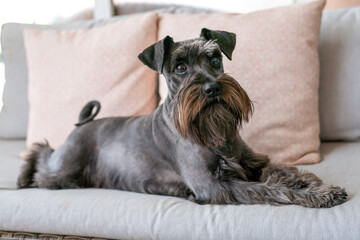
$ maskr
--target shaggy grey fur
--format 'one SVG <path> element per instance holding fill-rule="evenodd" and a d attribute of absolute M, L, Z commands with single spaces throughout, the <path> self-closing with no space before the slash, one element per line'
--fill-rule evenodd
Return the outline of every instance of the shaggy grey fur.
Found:
<path fill-rule="evenodd" d="M 270 165 L 267 157 L 253 152 L 243 141 L 236 130 L 235 138 L 227 139 L 226 144 L 218 144 L 210 139 L 204 140 L 205 146 L 198 144 L 190 137 L 180 135 L 174 123 L 174 114 L 174 106 L 179 106 L 179 91 L 185 87 L 204 84 L 210 81 L 215 82 L 224 74 L 221 58 L 221 51 L 230 59 L 235 45 L 235 35 L 227 32 L 203 29 L 200 38 L 175 43 L 171 37 L 167 37 L 146 49 L 139 55 L 139 59 L 149 67 L 165 76 L 169 90 L 169 94 L 164 104 L 159 106 L 152 114 L 138 117 L 120 117 L 100 119 L 92 121 L 91 110 L 92 106 L 88 106 L 81 113 L 79 126 L 73 131 L 63 145 L 54 151 L 47 143 L 37 143 L 30 149 L 18 180 L 18 188 L 36 187 L 54 189 L 92 187 L 118 189 L 137 192 L 175 196 L 206 204 L 270 204 L 274 205 L 295 204 L 307 207 L 330 207 L 344 202 L 347 196 L 345 191 L 341 188 L 323 184 L 321 180 L 312 173 L 299 171 L 294 167 L 284 167 Z M 222 103 L 220 97 L 217 102 L 227 114 L 233 114 L 240 126 L 243 119 L 230 107 Z M 220 119 L 214 118 L 214 124 L 228 126 Z M 252 106 L 248 104 L 247 114 L 251 114 Z M 195 113 L 202 117 L 201 113 Z M 192 127 L 189 131 L 195 131 Z"/>

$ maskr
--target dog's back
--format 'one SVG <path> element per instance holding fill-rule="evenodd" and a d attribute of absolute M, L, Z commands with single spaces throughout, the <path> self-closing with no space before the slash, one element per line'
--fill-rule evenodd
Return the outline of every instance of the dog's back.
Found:
<path fill-rule="evenodd" d="M 87 187 L 95 187 L 110 188 L 141 192 L 145 192 L 144 185 L 154 181 L 162 182 L 166 179 L 173 182 L 181 181 L 180 176 L 174 172 L 173 165 L 165 160 L 171 158 L 166 156 L 158 149 L 166 148 L 166 144 L 170 144 L 170 140 L 166 136 L 154 137 L 164 127 L 162 117 L 163 107 L 161 106 L 151 114 L 143 116 L 129 117 L 112 117 L 88 121 L 76 127 L 63 144 L 55 152 L 47 142 L 43 143 L 36 143 L 28 150 L 22 170 L 18 180 L 18 188 L 36 187 L 53 189 Z"/>

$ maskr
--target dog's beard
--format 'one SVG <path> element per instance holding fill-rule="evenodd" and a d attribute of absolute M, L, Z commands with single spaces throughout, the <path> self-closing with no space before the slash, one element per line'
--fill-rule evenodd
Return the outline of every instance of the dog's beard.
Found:
<path fill-rule="evenodd" d="M 190 137 L 196 143 L 205 146 L 224 146 L 227 142 L 232 141 L 236 138 L 238 128 L 243 121 L 248 121 L 253 111 L 253 105 L 246 92 L 235 79 L 227 75 L 224 75 L 217 80 L 222 86 L 221 95 L 214 98 L 208 98 L 202 94 L 202 90 L 203 84 L 193 82 L 182 88 L 174 98 L 176 103 L 173 109 L 173 115 L 175 126 L 180 135 L 185 138 Z"/>

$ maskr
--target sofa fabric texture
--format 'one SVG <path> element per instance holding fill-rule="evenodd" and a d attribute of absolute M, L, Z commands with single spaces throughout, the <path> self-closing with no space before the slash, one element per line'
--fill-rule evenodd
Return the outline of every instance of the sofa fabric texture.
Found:
<path fill-rule="evenodd" d="M 360 179 L 359 171 L 360 167 L 360 143 L 323 143 L 320 148 L 324 159 L 320 164 L 300 166 L 301 169 L 312 171 L 327 183 L 345 187 L 349 195 L 349 200 L 343 204 L 332 208 L 324 209 L 312 209 L 293 205 L 276 207 L 267 205 L 199 205 L 179 198 L 135 193 L 117 190 L 94 189 L 51 190 L 37 189 L 14 190 L 16 177 L 4 181 L 3 175 L 0 171 L 0 230 L 34 232 L 54 234 L 88 236 L 121 239 L 194 239 L 198 240 L 237 239 L 300 239 L 319 240 L 338 239 L 357 240 L 360 235 Z M 7 166 L 8 176 L 16 176 L 22 161 L 17 154 L 25 149 L 25 141 L 0 141 L 0 154 L 1 164 Z"/>
<path fill-rule="evenodd" d="M 346 9 L 328 10 L 323 13 L 319 44 L 320 64 L 320 85 L 319 94 L 321 135 L 321 139 L 326 140 L 347 140 L 349 141 L 360 140 L 360 63 L 359 59 L 360 53 L 360 7 Z"/>
<path fill-rule="evenodd" d="M 137 54 L 156 41 L 156 14 L 146 14 L 133 16 L 108 25 L 92 29 L 66 30 L 57 31 L 51 30 L 25 29 L 24 33 L 29 75 L 29 98 L 30 108 L 27 141 L 29 147 L 34 142 L 38 142 L 47 139 L 52 147 L 56 148 L 60 146 L 75 127 L 74 123 L 78 122 L 78 116 L 83 106 L 88 102 L 95 99 L 101 102 L 102 106 L 98 118 L 117 116 L 128 116 L 148 114 L 154 110 L 158 104 L 157 84 L 156 73 L 145 66 L 137 59 Z"/>
<path fill-rule="evenodd" d="M 234 32 L 237 36 L 237 44 L 231 62 L 224 59 L 224 70 L 238 80 L 254 102 L 255 111 L 249 123 L 242 127 L 241 135 L 246 143 L 255 151 L 269 156 L 272 162 L 286 164 L 294 164 L 315 163 L 320 161 L 319 148 L 320 143 L 319 136 L 318 97 L 319 69 L 318 54 L 317 50 L 322 10 L 326 1 L 316 1 L 308 3 L 270 9 L 246 14 L 214 14 L 184 15 L 162 14 L 159 23 L 159 40 L 170 34 L 177 41 L 199 36 L 200 32 L 203 27 Z M 168 89 L 161 87 L 166 92 L 160 93 L 163 99 Z M 163 81 L 160 85 L 164 85 Z"/>
<path fill-rule="evenodd" d="M 28 121 L 27 83 L 27 73 L 27 69 L 25 52 L 22 39 L 22 31 L 17 27 L 20 25 L 8 23 L 2 26 L 1 39 L 2 54 L 5 67 L 5 82 L 3 95 L 3 106 L 0 112 L 0 138 L 25 138 L 27 129 Z"/>
<path fill-rule="evenodd" d="M 1 190 L 6 189 L 16 189 L 16 181 L 18 176 L 20 172 L 20 168 L 24 161 L 20 157 L 20 153 L 26 149 L 25 142 L 24 140 L 0 140 L 0 177 L 1 175 L 0 188 Z"/>

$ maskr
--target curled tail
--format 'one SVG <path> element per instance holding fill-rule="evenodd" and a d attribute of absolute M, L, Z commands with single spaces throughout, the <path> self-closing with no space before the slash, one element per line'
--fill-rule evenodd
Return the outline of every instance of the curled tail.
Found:
<path fill-rule="evenodd" d="M 100 110 L 101 106 L 99 102 L 95 100 L 93 101 L 91 101 L 86 104 L 81 111 L 79 117 L 79 122 L 74 125 L 77 126 L 77 127 L 82 125 L 93 120 L 96 117 Z M 95 109 L 94 114 L 93 111 L 94 107 Z"/>
<path fill-rule="evenodd" d="M 37 166 L 40 160 L 41 161 L 46 161 L 54 150 L 50 147 L 47 141 L 44 142 L 46 143 L 34 143 L 30 149 L 27 152 L 24 158 L 25 162 L 21 168 L 21 170 L 20 174 L 18 178 L 17 185 L 18 188 L 27 188 L 36 187 L 34 176 L 37 171 Z"/>

